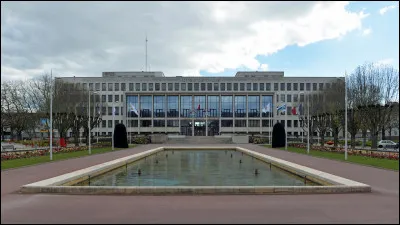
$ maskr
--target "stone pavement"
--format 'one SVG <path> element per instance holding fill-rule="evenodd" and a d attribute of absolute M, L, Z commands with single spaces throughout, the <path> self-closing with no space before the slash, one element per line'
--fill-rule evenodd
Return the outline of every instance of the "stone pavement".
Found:
<path fill-rule="evenodd" d="M 126 150 L 55 162 L 22 168 L 6 170 L 1 172 L 1 223 L 394 223 L 399 224 L 399 175 L 398 171 L 392 171 L 314 157 L 248 144 L 228 146 L 239 146 L 306 166 L 364 183 L 372 186 L 372 193 L 352 194 L 294 195 L 265 195 L 221 196 L 101 196 L 38 194 L 18 194 L 20 186 L 105 162 L 147 150 L 162 145 L 146 145 Z"/>

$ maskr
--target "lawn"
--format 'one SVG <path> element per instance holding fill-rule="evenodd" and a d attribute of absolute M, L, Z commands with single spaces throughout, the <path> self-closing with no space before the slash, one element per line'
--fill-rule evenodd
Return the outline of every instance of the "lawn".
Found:
<path fill-rule="evenodd" d="M 374 158 L 362 156 L 352 155 L 348 155 L 348 157 L 347 161 L 350 162 L 359 164 L 372 166 L 380 168 L 389 169 L 398 171 L 399 169 L 399 161 L 397 160 L 385 159 Z M 343 153 L 326 152 L 315 150 L 310 149 L 310 151 L 309 155 L 312 156 L 326 158 L 334 160 L 343 161 L 345 161 Z M 288 147 L 288 151 L 303 154 L 307 154 L 307 150 L 302 148 Z M 266 147 L 270 147 L 272 145 L 263 145 Z M 285 150 L 284 146 L 283 148 L 280 148 L 280 150 Z"/>
<path fill-rule="evenodd" d="M 16 168 L 24 166 L 39 164 L 47 162 L 50 162 L 50 158 L 49 155 L 44 155 L 46 156 L 30 157 L 31 158 L 15 159 L 11 160 L 1 161 L 1 170 L 5 169 Z M 83 151 L 71 152 L 67 153 L 63 153 L 53 154 L 53 160 L 51 161 L 56 161 L 68 159 L 73 158 L 89 156 L 88 152 L 89 151 L 85 150 Z M 113 151 L 111 147 L 107 147 L 103 148 L 95 148 L 91 149 L 91 153 L 92 155 L 96 154 L 100 154 L 109 152 Z M 126 149 L 124 148 L 115 148 L 114 151 L 116 151 Z M 128 145 L 130 149 L 136 145 Z"/>

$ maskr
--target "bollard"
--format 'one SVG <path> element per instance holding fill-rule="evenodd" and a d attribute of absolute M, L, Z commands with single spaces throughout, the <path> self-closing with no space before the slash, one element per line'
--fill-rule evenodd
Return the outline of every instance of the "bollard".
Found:
<path fill-rule="evenodd" d="M 88 182 L 90 187 L 90 174 L 88 177 Z"/>

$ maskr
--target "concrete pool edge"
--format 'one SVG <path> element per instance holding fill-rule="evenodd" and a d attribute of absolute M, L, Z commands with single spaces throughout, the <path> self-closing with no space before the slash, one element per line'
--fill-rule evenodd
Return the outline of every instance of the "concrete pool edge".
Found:
<path fill-rule="evenodd" d="M 129 195 L 167 195 L 190 194 L 302 194 L 325 193 L 343 193 L 366 192 L 371 192 L 371 187 L 368 185 L 310 168 L 243 148 L 239 147 L 186 146 L 172 147 L 160 147 L 100 164 L 90 167 L 44 180 L 21 186 L 20 193 L 54 193 L 77 194 L 92 194 L 99 195 L 106 194 Z M 146 187 L 128 186 L 130 187 L 120 186 L 115 187 L 109 186 L 66 186 L 89 178 L 106 172 L 138 160 L 150 155 L 166 150 L 234 150 L 243 152 L 258 159 L 295 174 L 299 176 L 307 176 L 307 179 L 311 179 L 331 186 L 158 186 Z"/>

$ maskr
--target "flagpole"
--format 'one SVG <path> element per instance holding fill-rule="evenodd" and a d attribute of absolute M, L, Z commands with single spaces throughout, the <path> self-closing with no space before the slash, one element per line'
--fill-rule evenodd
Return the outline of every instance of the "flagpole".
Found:
<path fill-rule="evenodd" d="M 345 74 L 345 160 L 347 160 L 347 152 L 348 148 L 347 143 L 347 90 L 346 83 L 347 75 L 347 71 Z"/>
<path fill-rule="evenodd" d="M 288 88 L 285 88 L 285 149 L 287 152 L 287 143 L 288 137 L 287 139 L 288 134 L 287 129 L 287 122 L 288 124 L 287 117 L 287 102 L 286 104 L 287 100 L 287 94 L 286 89 Z"/>

